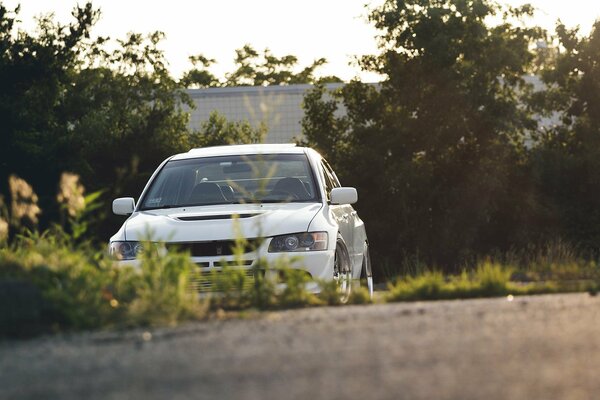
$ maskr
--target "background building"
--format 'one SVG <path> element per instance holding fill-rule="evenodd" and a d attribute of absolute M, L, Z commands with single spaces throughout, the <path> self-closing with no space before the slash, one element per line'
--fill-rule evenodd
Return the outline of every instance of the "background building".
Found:
<path fill-rule="evenodd" d="M 302 107 L 302 103 L 305 93 L 313 87 L 308 84 L 299 85 L 254 87 L 235 87 L 196 89 L 186 90 L 195 104 L 195 109 L 191 110 L 190 127 L 197 130 L 205 120 L 207 121 L 211 112 L 217 111 L 231 121 L 247 121 L 255 127 L 265 122 L 268 132 L 265 143 L 286 143 L 293 142 L 295 137 L 301 137 L 301 121 L 304 114 Z M 340 88 L 344 84 L 327 84 L 326 88 L 331 89 Z"/>
<path fill-rule="evenodd" d="M 313 86 L 309 84 L 298 85 L 255 87 L 247 86 L 199 89 L 188 89 L 187 91 L 195 105 L 195 109 L 191 111 L 190 128 L 199 129 L 202 123 L 208 120 L 211 112 L 217 111 L 231 121 L 247 121 L 254 126 L 258 126 L 262 123 L 266 124 L 268 131 L 265 143 L 287 143 L 294 142 L 294 138 L 301 137 L 302 133 L 301 122 L 304 115 L 302 104 L 304 96 Z M 559 116 L 556 114 L 549 116 L 536 115 L 540 129 L 548 128 L 559 123 Z M 544 90 L 544 85 L 537 76 L 524 76 L 525 81 L 533 86 L 535 91 Z M 340 88 L 344 83 L 335 83 L 325 85 L 329 90 Z M 345 112 L 342 104 L 337 113 L 342 116 Z"/>

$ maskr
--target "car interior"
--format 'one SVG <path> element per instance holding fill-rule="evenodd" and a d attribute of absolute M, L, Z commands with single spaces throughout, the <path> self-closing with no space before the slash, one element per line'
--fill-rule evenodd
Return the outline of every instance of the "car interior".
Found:
<path fill-rule="evenodd" d="M 188 198 L 187 204 L 203 204 L 235 202 L 245 197 L 239 192 L 255 193 L 259 192 L 258 182 L 247 182 L 244 187 L 237 191 L 230 185 L 225 183 L 218 183 L 202 181 L 194 186 Z M 267 184 L 265 196 L 260 196 L 265 200 L 279 200 L 283 201 L 296 200 L 304 201 L 313 198 L 313 194 L 309 184 L 296 177 L 283 177 L 276 180 L 274 184 Z"/>

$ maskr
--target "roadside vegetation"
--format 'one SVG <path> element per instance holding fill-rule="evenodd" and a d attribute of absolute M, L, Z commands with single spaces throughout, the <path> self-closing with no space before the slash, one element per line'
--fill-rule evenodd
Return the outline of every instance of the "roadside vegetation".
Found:
<path fill-rule="evenodd" d="M 42 234 L 21 234 L 13 244 L 0 249 L 0 336 L 27 336 L 42 333 L 96 329 L 120 329 L 141 326 L 174 325 L 185 321 L 237 316 L 248 310 L 272 310 L 329 305 L 342 305 L 336 282 L 319 282 L 321 293 L 316 295 L 306 290 L 308 280 L 305 274 L 290 268 L 290 260 L 283 260 L 277 265 L 258 264 L 250 275 L 233 265 L 225 266 L 220 272 L 202 277 L 186 253 L 162 252 L 160 244 L 147 242 L 144 247 L 139 268 L 117 266 L 110 256 L 86 243 L 75 245 L 72 238 L 58 227 Z M 433 270 L 392 280 L 385 292 L 376 293 L 376 302 L 386 302 L 455 299 L 585 291 L 595 294 L 598 289 L 598 265 L 572 259 L 518 268 L 490 261 L 483 262 L 475 268 L 456 275 L 445 275 L 440 271 Z M 353 290 L 347 304 L 366 304 L 372 301 L 366 289 L 362 287 Z M 199 296 L 194 283 L 200 279 L 208 280 L 214 292 L 206 292 Z M 272 272 L 277 278 L 268 278 Z"/>
<path fill-rule="evenodd" d="M 533 269 L 516 272 L 514 268 L 508 265 L 496 264 L 488 261 L 478 265 L 474 270 L 465 270 L 461 273 L 456 275 L 445 275 L 438 271 L 427 271 L 416 276 L 409 276 L 398 280 L 388 286 L 389 291 L 384 295 L 386 301 L 393 302 L 402 301 L 461 299 L 489 297 L 513 296 L 555 293 L 586 292 L 595 295 L 598 289 L 597 265 L 579 264 L 574 260 L 566 264 L 556 264 L 549 267 L 545 279 L 540 279 L 538 272 Z M 562 272 L 567 270 L 571 279 L 561 278 Z"/>
<path fill-rule="evenodd" d="M 340 294 L 335 282 L 322 282 L 322 294 L 316 295 L 307 290 L 306 285 L 309 281 L 305 274 L 291 268 L 288 260 L 283 260 L 273 266 L 261 261 L 249 274 L 235 264 L 225 266 L 217 272 L 202 276 L 186 252 L 166 251 L 160 243 L 145 242 L 139 267 L 120 266 L 104 251 L 98 250 L 87 243 L 74 246 L 72 237 L 58 227 L 42 234 L 29 233 L 19 236 L 12 245 L 0 249 L 0 335 L 21 336 L 45 332 L 54 332 L 87 329 L 116 329 L 140 326 L 173 325 L 183 321 L 206 319 L 227 311 L 238 312 L 250 309 L 269 310 L 340 304 Z M 348 303 L 367 303 L 371 301 L 365 288 L 356 288 Z M 211 286 L 210 291 L 199 294 L 195 285 L 200 279 Z"/>
<path fill-rule="evenodd" d="M 72 23 L 61 25 L 48 16 L 40 18 L 36 34 L 20 30 L 18 11 L 0 4 L 0 121 L 0 334 L 12 334 L 172 324 L 251 309 L 261 310 L 341 304 L 334 282 L 317 282 L 322 290 L 318 297 L 305 290 L 306 277 L 289 268 L 292 259 L 277 265 L 258 264 L 251 277 L 228 265 L 219 273 L 201 277 L 184 253 L 165 253 L 148 244 L 139 268 L 117 268 L 104 249 L 107 239 L 123 221 L 109 213 L 111 198 L 138 194 L 158 163 L 168 156 L 198 146 L 260 142 L 268 132 L 267 126 L 227 120 L 216 112 L 200 126 L 189 127 L 186 107 L 193 106 L 184 88 L 241 85 L 316 84 L 304 98 L 303 142 L 318 149 L 333 164 L 344 185 L 356 187 L 361 197 L 357 207 L 368 228 L 375 279 L 388 285 L 389 292 L 375 301 L 409 301 L 579 291 L 597 292 L 600 288 L 600 96 L 600 22 L 595 23 L 588 37 L 559 23 L 553 34 L 531 24 L 532 6 L 506 7 L 489 0 L 389 1 L 370 11 L 370 21 L 380 32 L 378 53 L 357 59 L 360 69 L 380 74 L 382 81 L 375 85 L 355 80 L 330 93 L 321 82 L 338 82 L 338 78 L 316 76 L 324 58 L 298 70 L 298 59 L 291 54 L 279 57 L 246 44 L 236 52 L 235 69 L 221 78 L 210 73 L 213 60 L 201 54 L 191 57 L 192 67 L 179 81 L 170 75 L 160 44 L 162 33 L 132 34 L 116 40 L 92 35 L 101 12 L 89 3 L 74 8 Z M 201 280 L 217 288 L 219 295 L 196 296 L 192 287 Z M 354 290 L 349 303 L 371 302 L 365 290 Z M 535 75 L 544 85 L 533 86 L 526 77 Z M 540 126 L 540 117 L 551 118 L 552 124 Z"/>

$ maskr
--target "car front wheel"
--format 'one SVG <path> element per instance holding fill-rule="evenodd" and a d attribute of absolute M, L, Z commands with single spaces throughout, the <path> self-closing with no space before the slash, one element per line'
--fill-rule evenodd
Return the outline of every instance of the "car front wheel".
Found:
<path fill-rule="evenodd" d="M 352 276 L 349 257 L 342 242 L 338 241 L 336 248 L 334 260 L 334 270 L 333 277 L 337 284 L 339 289 L 341 302 L 344 303 L 348 301 L 352 287 Z"/>

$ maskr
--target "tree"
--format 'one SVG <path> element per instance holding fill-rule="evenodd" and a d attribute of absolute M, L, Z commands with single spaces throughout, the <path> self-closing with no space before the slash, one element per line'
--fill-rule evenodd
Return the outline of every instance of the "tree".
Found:
<path fill-rule="evenodd" d="M 73 23 L 64 26 L 53 22 L 49 16 L 40 19 L 37 36 L 17 30 L 16 17 L 18 10 L 10 11 L 0 4 L 0 117 L 3 121 L 0 139 L 0 184 L 5 185 L 10 174 L 15 174 L 30 182 L 39 195 L 43 224 L 59 218 L 54 199 L 60 174 L 65 171 L 77 173 L 90 191 L 109 188 L 106 197 L 129 193 L 139 193 L 144 183 L 159 161 L 172 154 L 189 149 L 188 115 L 181 106 L 192 104 L 165 68 L 164 54 L 157 47 L 163 35 L 157 32 L 147 36 L 132 34 L 118 41 L 115 51 L 106 51 L 107 38 L 90 39 L 90 31 L 101 14 L 88 3 L 73 12 Z M 105 240 L 115 227 L 110 222 L 97 228 L 98 236 Z M 6 185 L 1 192 L 8 193 Z"/>
<path fill-rule="evenodd" d="M 544 34 L 538 27 L 527 28 L 520 22 L 533 14 L 530 6 L 518 8 L 502 7 L 489 0 L 408 0 L 400 2 L 389 0 L 371 14 L 370 20 L 381 30 L 380 54 L 362 57 L 361 68 L 382 74 L 385 78 L 379 85 L 370 85 L 355 81 L 328 95 L 320 85 L 305 99 L 306 116 L 303 122 L 303 130 L 307 143 L 315 146 L 334 162 L 345 184 L 357 186 L 362 195 L 359 208 L 366 221 L 375 256 L 382 262 L 386 259 L 399 271 L 402 263 L 419 258 L 427 264 L 451 268 L 495 249 L 506 249 L 528 234 L 520 225 L 527 218 L 532 196 L 526 168 L 525 134 L 537 126 L 521 100 L 532 89 L 522 80 L 535 58 L 529 47 Z M 501 20 L 499 24 L 490 27 L 486 21 L 493 17 Z M 337 118 L 336 109 L 343 106 L 347 116 Z"/>
<path fill-rule="evenodd" d="M 267 132 L 266 126 L 262 125 L 257 128 L 255 128 L 246 121 L 241 122 L 235 121 L 236 122 L 229 121 L 222 115 L 214 110 L 210 115 L 208 120 L 204 122 L 198 131 L 194 131 L 190 138 L 191 145 L 194 147 L 201 147 L 225 145 L 240 144 L 261 143 Z"/>
<path fill-rule="evenodd" d="M 214 59 L 210 59 L 201 54 L 189 57 L 189 59 L 192 64 L 193 68 L 186 72 L 180 82 L 181 85 L 188 88 L 197 88 L 218 87 L 222 85 L 218 78 L 209 71 L 209 68 L 217 61 Z"/>
<path fill-rule="evenodd" d="M 60 172 L 69 165 L 64 156 L 70 153 L 68 137 L 70 119 L 64 114 L 65 89 L 70 85 L 77 66 L 81 60 L 84 45 L 95 46 L 89 39 L 91 27 L 100 14 L 88 4 L 73 11 L 74 23 L 65 26 L 53 23 L 49 17 L 40 18 L 38 28 L 39 36 L 32 36 L 22 31 L 17 31 L 16 18 L 19 9 L 11 10 L 0 4 L 0 118 L 2 122 L 0 138 L 0 191 L 6 195 L 8 178 L 13 173 L 27 179 L 39 194 L 43 208 L 52 200 Z"/>
<path fill-rule="evenodd" d="M 297 56 L 287 55 L 280 57 L 273 55 L 269 49 L 265 49 L 261 54 L 250 45 L 246 44 L 241 48 L 236 50 L 236 55 L 235 59 L 236 69 L 225 75 L 225 80 L 221 81 L 208 70 L 216 61 L 201 55 L 189 57 L 194 67 L 185 73 L 180 83 L 184 86 L 190 88 L 229 86 L 258 86 L 279 85 L 300 84 L 322 82 L 342 82 L 339 78 L 332 76 L 318 78 L 314 75 L 316 70 L 327 62 L 325 58 L 319 58 L 310 65 L 295 73 L 298 63 Z"/>
<path fill-rule="evenodd" d="M 532 166 L 537 187 L 548 214 L 552 216 L 551 227 L 557 234 L 581 247 L 597 253 L 600 238 L 600 22 L 596 22 L 589 37 L 581 37 L 577 29 L 568 29 L 562 24 L 557 25 L 557 36 L 562 49 L 542 72 L 542 77 L 548 89 L 537 97 L 538 104 L 549 115 L 556 113 L 560 118 L 560 123 L 544 132 L 538 139 L 538 143 L 532 154 Z"/>

